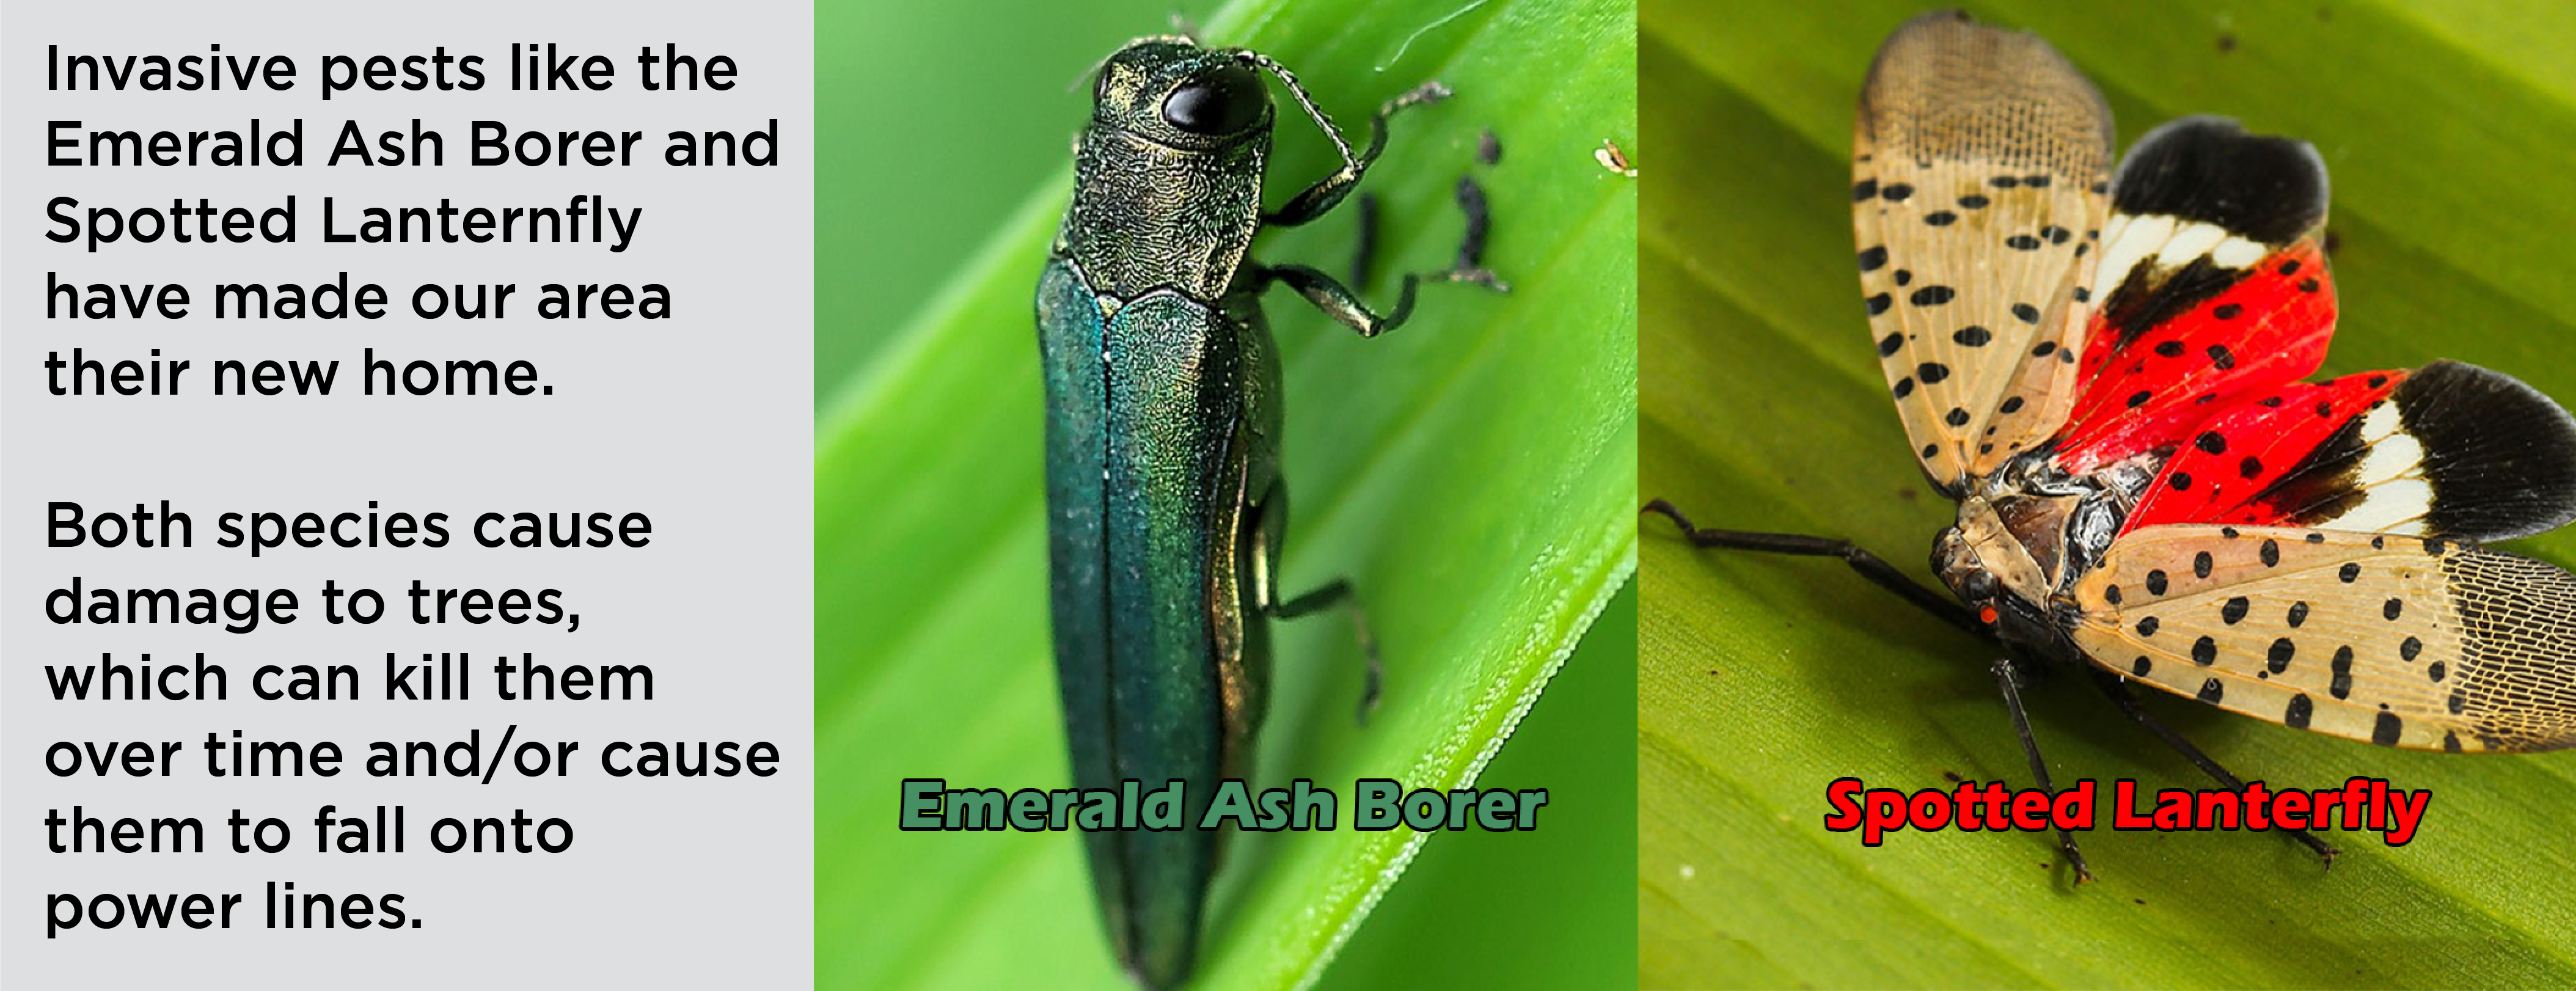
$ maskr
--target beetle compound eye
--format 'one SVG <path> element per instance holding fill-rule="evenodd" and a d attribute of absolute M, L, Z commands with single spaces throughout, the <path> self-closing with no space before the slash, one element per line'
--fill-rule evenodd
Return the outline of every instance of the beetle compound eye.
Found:
<path fill-rule="evenodd" d="M 1165 121 L 1174 127 L 1193 134 L 1216 136 L 1235 133 L 1255 123 L 1267 106 L 1267 94 L 1258 75 L 1250 68 L 1238 65 L 1228 65 L 1191 78 L 1172 90 L 1164 100 L 1162 114 Z"/>

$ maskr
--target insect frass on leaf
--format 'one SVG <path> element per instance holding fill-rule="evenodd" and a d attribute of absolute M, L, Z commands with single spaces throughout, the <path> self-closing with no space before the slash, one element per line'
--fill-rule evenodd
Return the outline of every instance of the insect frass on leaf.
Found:
<path fill-rule="evenodd" d="M 2111 114 L 2090 82 L 2043 40 L 1945 12 L 1917 17 L 1890 36 L 1870 70 L 1857 111 L 1851 203 L 1868 336 L 1922 472 L 1959 510 L 1935 542 L 1932 564 L 1949 597 L 1845 540 L 1700 528 L 1663 499 L 1648 503 L 1700 547 L 1839 557 L 1871 581 L 2004 648 L 1990 668 L 2039 785 L 2053 787 L 2019 697 L 2025 678 L 2042 669 L 2082 671 L 2123 713 L 2230 789 L 2243 782 L 2139 705 L 2131 681 L 2279 724 L 2382 745 L 2433 751 L 2527 752 L 2576 747 L 2576 576 L 2478 545 L 2548 531 L 2576 518 L 2576 423 L 2555 402 L 2506 375 L 2453 362 L 2304 382 L 2323 362 L 2337 312 L 2321 239 L 2328 201 L 2325 165 L 2305 142 L 2250 134 L 2225 118 L 2185 117 L 2147 133 L 2113 171 Z M 2091 874 L 2070 834 L 2058 841 L 2079 882 Z M 2291 834 L 2330 861 L 2335 851 L 2311 833 Z"/>

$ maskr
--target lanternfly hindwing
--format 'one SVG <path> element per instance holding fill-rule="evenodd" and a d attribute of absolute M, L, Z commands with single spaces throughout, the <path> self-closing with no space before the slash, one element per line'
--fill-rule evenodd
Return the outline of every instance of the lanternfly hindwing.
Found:
<path fill-rule="evenodd" d="M 2305 143 L 2244 133 L 2232 120 L 2198 116 L 2169 123 L 2144 137 L 2123 162 L 2090 294 L 2099 303 L 2086 334 L 2079 395 L 2058 440 L 2057 463 L 2077 473 L 2187 439 L 2188 428 L 2239 397 L 2309 375 L 2322 361 L 2333 329 L 2335 302 L 2318 237 L 2326 216 L 2326 176 L 2322 163 Z"/>
<path fill-rule="evenodd" d="M 2198 426 L 2193 440 L 2178 450 L 2130 517 L 2131 528 L 2176 521 L 2321 527 L 2357 532 L 2447 536 L 2482 541 L 2516 538 L 2552 530 L 2576 517 L 2576 420 L 2539 392 L 2501 373 L 2454 362 L 2437 362 L 2419 370 L 2355 373 L 2324 383 L 2294 383 L 2224 410 Z"/>

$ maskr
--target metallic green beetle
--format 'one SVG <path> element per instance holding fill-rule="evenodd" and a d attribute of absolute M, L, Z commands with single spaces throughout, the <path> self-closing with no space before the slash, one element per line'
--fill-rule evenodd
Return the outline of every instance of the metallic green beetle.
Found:
<path fill-rule="evenodd" d="M 1350 602 L 1346 581 L 1283 602 L 1274 581 L 1288 504 L 1280 473 L 1281 390 L 1277 354 L 1257 299 L 1272 282 L 1284 282 L 1338 321 L 1372 337 L 1404 322 L 1420 281 L 1495 282 L 1466 258 L 1456 270 L 1406 276 L 1395 308 L 1380 317 L 1337 281 L 1307 266 L 1257 264 L 1246 253 L 1259 229 L 1308 223 L 1345 199 L 1383 148 L 1389 116 L 1449 94 L 1433 82 L 1386 103 L 1373 118 L 1369 146 L 1356 155 L 1287 70 L 1254 51 L 1203 47 L 1185 36 L 1133 41 L 1108 59 L 1097 74 L 1092 119 L 1077 142 L 1075 193 L 1037 289 L 1036 312 L 1048 403 L 1046 438 L 1054 643 L 1076 786 L 1104 790 L 1135 779 L 1149 790 L 1182 781 L 1186 822 L 1197 823 L 1221 779 L 1246 777 L 1268 681 L 1267 617 L 1287 618 Z M 1205 895 L 1219 856 L 1215 830 L 1085 832 L 1095 894 L 1119 959 L 1142 986 L 1171 988 L 1190 973 Z M 1343 164 L 1272 213 L 1260 201 L 1274 115 L 1263 72 L 1273 73 L 1330 138 Z M 1377 693 L 1376 653 L 1362 622 L 1359 635 L 1369 659 L 1369 700 Z"/>

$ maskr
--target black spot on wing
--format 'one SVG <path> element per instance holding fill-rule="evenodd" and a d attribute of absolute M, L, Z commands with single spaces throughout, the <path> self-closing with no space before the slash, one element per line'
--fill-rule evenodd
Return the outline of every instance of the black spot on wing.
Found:
<path fill-rule="evenodd" d="M 2284 672 L 2295 657 L 2296 645 L 2294 641 L 2286 636 L 2276 639 L 2268 648 L 2266 661 L 2268 673 L 2277 674 Z"/>

